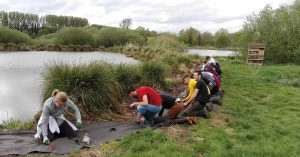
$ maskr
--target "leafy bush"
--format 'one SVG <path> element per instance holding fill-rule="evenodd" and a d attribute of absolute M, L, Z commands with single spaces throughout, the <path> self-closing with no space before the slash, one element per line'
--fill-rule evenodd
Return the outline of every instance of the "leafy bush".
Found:
<path fill-rule="evenodd" d="M 3 27 L 0 27 L 0 43 L 13 43 L 18 44 L 22 43 L 29 44 L 31 43 L 31 39 L 26 33 L 22 33 L 22 32 L 16 30 Z"/>
<path fill-rule="evenodd" d="M 168 35 L 160 35 L 162 36 L 154 37 L 149 38 L 147 42 L 149 47 L 153 48 L 154 49 L 160 49 L 164 50 L 168 52 L 174 52 L 181 53 L 185 51 L 186 47 L 186 46 L 177 40 L 176 37 L 175 37 Z"/>
<path fill-rule="evenodd" d="M 163 64 L 161 62 L 153 61 L 148 61 L 143 63 L 142 63 L 141 67 L 142 77 L 142 81 L 144 85 L 147 85 L 156 87 L 160 87 L 164 88 L 166 85 L 165 79 L 167 70 L 167 67 Z"/>
<path fill-rule="evenodd" d="M 121 84 L 123 89 L 125 90 L 128 87 L 132 85 L 140 83 L 141 79 L 141 71 L 138 66 L 140 65 L 129 65 L 121 64 L 117 66 L 116 66 L 114 71 L 115 73 L 115 77 L 117 81 Z"/>
<path fill-rule="evenodd" d="M 140 35 L 136 32 L 131 30 L 127 30 L 115 28 L 105 27 L 100 30 L 95 38 L 96 38 L 96 43 L 97 47 L 102 46 L 106 47 L 110 47 L 122 45 L 126 45 L 128 43 L 138 44 L 139 45 L 144 43 L 145 41 L 144 37 Z"/>
<path fill-rule="evenodd" d="M 70 28 L 66 28 L 59 30 L 55 39 L 55 44 L 66 45 L 87 45 L 94 46 L 94 40 L 93 36 L 82 28 L 68 27 Z"/>

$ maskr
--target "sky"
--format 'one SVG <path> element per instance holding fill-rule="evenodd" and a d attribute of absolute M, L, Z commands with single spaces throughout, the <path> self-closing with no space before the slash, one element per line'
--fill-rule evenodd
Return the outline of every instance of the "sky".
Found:
<path fill-rule="evenodd" d="M 207 31 L 213 33 L 221 28 L 225 28 L 229 30 L 229 32 L 235 32 L 241 29 L 247 16 L 257 13 L 268 4 L 269 4 L 275 9 L 282 5 L 291 4 L 294 0 L 0 0 L 0 11 L 17 11 L 42 15 L 49 14 L 73 16 L 83 17 L 88 19 L 90 24 L 98 24 L 118 27 L 123 18 L 131 18 L 133 22 L 132 27 L 134 29 L 140 26 L 160 32 L 172 32 L 176 33 L 183 29 L 194 27 L 202 32 Z"/>

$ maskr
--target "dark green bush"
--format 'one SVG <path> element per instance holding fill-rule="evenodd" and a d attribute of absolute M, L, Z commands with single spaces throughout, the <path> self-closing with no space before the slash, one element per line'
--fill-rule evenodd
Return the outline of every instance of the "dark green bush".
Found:
<path fill-rule="evenodd" d="M 30 44 L 31 42 L 31 38 L 26 33 L 22 33 L 22 32 L 16 30 L 3 27 L 0 27 L 0 43 L 10 43 L 21 44 L 19 43 Z"/>
<path fill-rule="evenodd" d="M 141 71 L 138 66 L 140 65 L 129 65 L 121 64 L 115 67 L 115 77 L 117 81 L 121 84 L 123 89 L 125 90 L 126 88 L 135 84 L 139 84 L 141 80 Z"/>
<path fill-rule="evenodd" d="M 147 42 L 149 47 L 154 48 L 152 49 L 156 49 L 163 50 L 169 52 L 183 53 L 186 49 L 186 46 L 182 43 L 178 41 L 176 37 L 171 36 L 167 35 L 160 35 L 162 36 L 154 37 L 149 38 Z"/>
<path fill-rule="evenodd" d="M 164 88 L 166 85 L 165 79 L 167 71 L 167 67 L 162 63 L 157 61 L 149 61 L 142 63 L 141 67 L 142 79 L 142 83 L 145 85 L 147 85 L 155 87 L 159 87 Z"/>
<path fill-rule="evenodd" d="M 82 28 L 78 28 L 71 27 L 62 29 L 59 31 L 58 32 L 55 39 L 55 44 L 66 45 L 87 45 L 94 46 L 94 40 L 93 36 Z"/>
<path fill-rule="evenodd" d="M 131 30 L 117 29 L 119 28 L 113 28 L 105 27 L 107 28 L 102 28 L 97 34 L 95 38 L 96 38 L 96 46 L 99 47 L 99 46 L 110 47 L 122 45 L 126 45 L 127 43 L 131 43 L 140 45 L 144 43 L 145 43 L 145 41 L 144 37 L 138 34 L 138 33 Z"/>

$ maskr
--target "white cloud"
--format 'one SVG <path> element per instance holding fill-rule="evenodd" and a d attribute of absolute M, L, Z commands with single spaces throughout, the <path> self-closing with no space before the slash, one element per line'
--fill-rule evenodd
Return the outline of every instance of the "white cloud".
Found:
<path fill-rule="evenodd" d="M 293 0 L 225 0 L 162 0 L 81 0 L 26 0 L 0 0 L 0 10 L 9 11 L 19 11 L 24 12 L 37 13 L 42 15 L 47 14 L 51 14 L 77 16 L 87 18 L 91 24 L 97 24 L 114 26 L 118 26 L 120 21 L 124 18 L 133 18 L 133 27 L 143 26 L 152 30 L 177 32 L 182 29 L 192 26 L 202 31 L 207 31 L 214 32 L 220 28 L 226 28 L 231 32 L 237 31 L 242 28 L 245 17 L 253 13 L 253 12 L 258 13 L 267 4 L 271 4 L 272 8 L 276 8 L 283 4 L 287 4 L 292 3 Z"/>

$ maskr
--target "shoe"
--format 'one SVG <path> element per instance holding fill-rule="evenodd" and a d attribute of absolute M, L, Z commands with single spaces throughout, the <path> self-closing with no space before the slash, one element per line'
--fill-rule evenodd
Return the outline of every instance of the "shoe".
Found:
<path fill-rule="evenodd" d="M 193 125 L 193 121 L 192 121 L 191 117 L 187 117 L 187 119 L 186 119 L 188 124 L 191 125 Z"/>
<path fill-rule="evenodd" d="M 197 118 L 195 117 L 190 117 L 190 119 L 191 119 L 193 124 L 197 124 Z"/>
<path fill-rule="evenodd" d="M 206 119 L 208 118 L 208 112 L 206 108 L 206 107 L 203 108 L 203 112 L 202 116 Z"/>
<path fill-rule="evenodd" d="M 206 105 L 207 108 L 209 112 L 213 110 L 212 109 L 213 106 L 211 102 L 208 102 Z"/>

